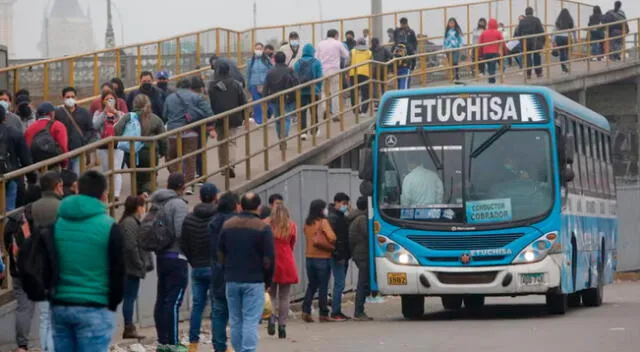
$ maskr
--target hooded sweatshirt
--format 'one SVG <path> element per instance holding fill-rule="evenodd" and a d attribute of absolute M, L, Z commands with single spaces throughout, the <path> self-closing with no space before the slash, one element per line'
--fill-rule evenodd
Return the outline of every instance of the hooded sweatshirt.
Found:
<path fill-rule="evenodd" d="M 209 225 L 216 213 L 216 207 L 214 204 L 202 203 L 195 206 L 192 212 L 185 218 L 182 229 L 182 235 L 180 241 L 182 251 L 185 255 L 193 268 L 210 267 L 213 253 L 211 250 L 210 241 L 208 230 Z"/>
<path fill-rule="evenodd" d="M 480 36 L 480 44 L 495 42 L 504 40 L 502 33 L 498 29 L 498 24 L 496 20 L 492 18 L 488 23 L 488 29 L 483 32 Z M 481 55 L 494 54 L 500 54 L 500 47 L 506 45 L 503 43 L 496 43 L 487 45 L 481 47 Z M 507 51 L 503 49 L 503 53 Z"/>
<path fill-rule="evenodd" d="M 123 237 L 113 218 L 108 215 L 106 205 L 99 199 L 85 195 L 75 195 L 64 199 L 61 203 L 58 212 L 58 219 L 54 227 L 54 240 L 58 256 L 59 268 L 59 279 L 53 298 L 53 304 L 68 305 L 107 307 L 114 312 L 118 305 L 122 301 L 125 271 L 123 256 Z"/>
<path fill-rule="evenodd" d="M 368 220 L 367 211 L 365 211 L 358 209 L 349 214 L 348 218 L 349 222 L 349 243 L 353 260 L 357 262 L 368 262 L 369 258 L 369 253 Z"/>
<path fill-rule="evenodd" d="M 315 58 L 316 51 L 312 44 L 306 44 L 303 49 L 302 58 L 295 63 L 294 67 L 294 73 L 302 80 L 301 72 L 304 65 L 310 64 L 313 76 L 313 80 L 323 77 L 323 69 L 320 60 Z M 315 95 L 320 95 L 322 92 L 322 83 L 317 83 L 315 86 Z M 307 88 L 303 88 L 301 94 L 307 96 L 311 95 L 311 91 L 310 87 L 305 87 Z"/>
<path fill-rule="evenodd" d="M 177 194 L 174 190 L 164 189 L 160 189 L 152 194 L 151 201 L 154 204 L 163 204 L 167 228 L 173 229 L 175 237 L 174 243 L 166 249 L 164 253 L 180 253 L 180 240 L 182 232 L 183 223 L 189 211 L 187 202 Z"/>

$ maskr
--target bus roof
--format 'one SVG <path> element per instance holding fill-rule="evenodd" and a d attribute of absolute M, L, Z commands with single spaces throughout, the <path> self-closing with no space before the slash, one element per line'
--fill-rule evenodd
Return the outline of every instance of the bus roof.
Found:
<path fill-rule="evenodd" d="M 593 125 L 608 131 L 611 129 L 608 121 L 605 117 L 556 91 L 547 87 L 530 85 L 452 85 L 446 86 L 413 89 L 411 90 L 396 90 L 385 93 L 381 100 L 381 106 L 385 106 L 385 102 L 390 99 L 420 95 L 442 94 L 481 93 L 495 92 L 498 93 L 538 93 L 544 96 L 557 108 L 564 111 Z"/>

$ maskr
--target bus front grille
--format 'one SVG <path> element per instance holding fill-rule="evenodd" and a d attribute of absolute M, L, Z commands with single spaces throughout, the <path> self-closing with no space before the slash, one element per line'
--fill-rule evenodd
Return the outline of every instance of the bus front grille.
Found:
<path fill-rule="evenodd" d="M 445 272 L 440 272 L 436 273 L 438 280 L 443 284 L 455 285 L 484 284 L 488 284 L 492 283 L 495 279 L 497 275 L 498 271 L 490 271 L 486 272 L 457 273 Z"/>
<path fill-rule="evenodd" d="M 523 236 L 520 232 L 516 234 L 464 235 L 439 235 L 433 236 L 425 235 L 419 236 L 413 235 L 407 236 L 408 239 L 426 248 L 433 250 L 470 250 L 493 249 L 504 247 Z"/>

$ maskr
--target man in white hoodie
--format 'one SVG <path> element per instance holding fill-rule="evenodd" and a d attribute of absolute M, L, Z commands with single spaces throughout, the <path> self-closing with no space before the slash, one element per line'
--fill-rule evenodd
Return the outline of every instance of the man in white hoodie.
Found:
<path fill-rule="evenodd" d="M 289 35 L 289 39 L 288 43 L 282 46 L 279 51 L 283 52 L 286 57 L 286 63 L 288 67 L 293 68 L 295 64 L 302 56 L 302 52 L 301 48 L 303 47 L 300 42 L 299 34 L 293 30 Z"/>

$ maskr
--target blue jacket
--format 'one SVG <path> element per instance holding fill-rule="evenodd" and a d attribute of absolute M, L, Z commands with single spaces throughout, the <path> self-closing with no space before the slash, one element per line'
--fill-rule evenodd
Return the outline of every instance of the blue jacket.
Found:
<path fill-rule="evenodd" d="M 210 117 L 214 115 L 210 104 L 204 96 L 193 92 L 187 89 L 179 89 L 167 97 L 164 105 L 163 114 L 167 123 L 167 130 L 176 129 L 191 123 Z M 191 120 L 187 121 L 184 114 L 189 113 Z"/>
<path fill-rule="evenodd" d="M 264 85 L 267 73 L 273 66 L 271 62 L 267 56 L 263 55 L 264 56 L 260 58 L 252 57 L 247 66 L 247 81 L 249 87 L 253 86 Z"/>
<path fill-rule="evenodd" d="M 459 32 L 455 29 L 451 28 L 447 30 L 445 39 L 444 40 L 444 48 L 447 49 L 456 49 L 461 47 L 464 46 L 464 39 L 460 32 Z"/>
<path fill-rule="evenodd" d="M 317 59 L 316 60 L 315 55 L 316 51 L 312 44 L 306 44 L 303 49 L 303 54 L 301 59 L 294 64 L 294 70 L 295 74 L 299 77 L 300 70 L 300 66 L 301 62 L 306 62 L 313 61 L 312 67 L 314 80 L 323 77 L 323 73 L 321 61 Z M 320 95 L 322 91 L 322 82 L 316 84 L 315 89 L 315 94 Z M 310 87 L 302 89 L 301 95 L 311 95 L 310 91 Z"/>
<path fill-rule="evenodd" d="M 212 284 L 213 294 L 215 298 L 225 298 L 226 286 L 224 278 L 224 269 L 223 264 L 218 262 L 217 257 L 217 253 L 220 233 L 221 233 L 223 224 L 229 219 L 237 214 L 232 213 L 217 213 L 208 226 L 208 231 L 211 247 L 211 253 L 213 254 L 212 265 Z"/>

